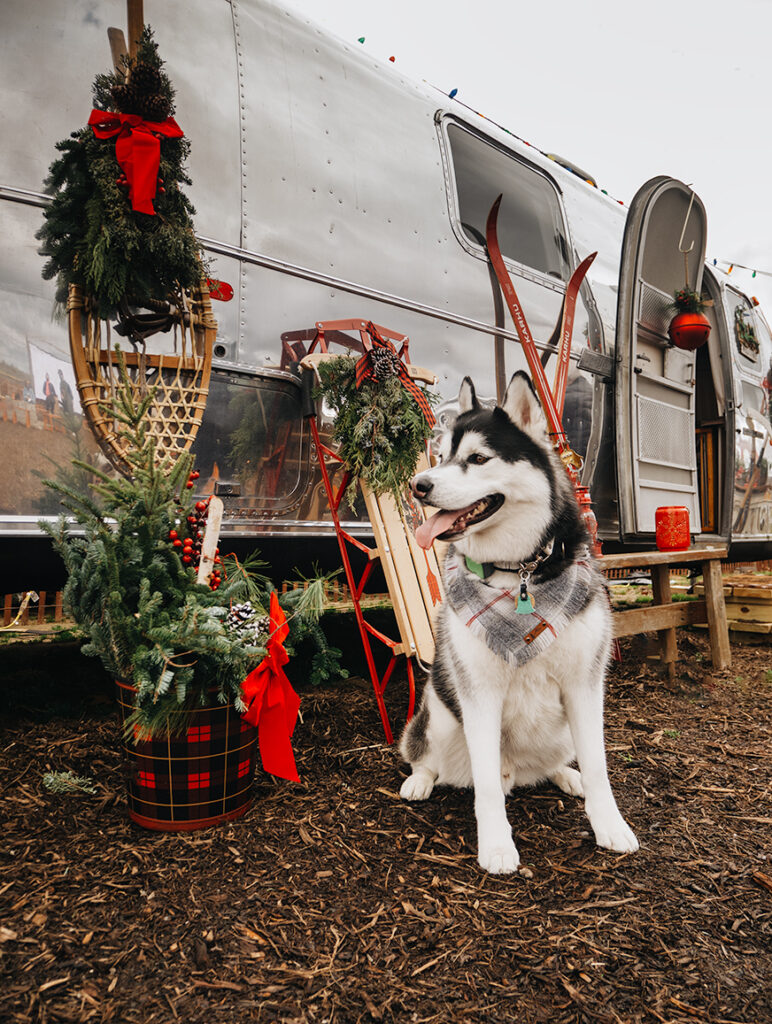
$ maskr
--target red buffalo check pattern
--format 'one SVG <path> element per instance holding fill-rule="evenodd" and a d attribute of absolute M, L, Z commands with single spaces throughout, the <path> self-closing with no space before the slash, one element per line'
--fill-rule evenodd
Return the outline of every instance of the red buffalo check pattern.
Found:
<path fill-rule="evenodd" d="M 257 750 L 257 728 L 239 717 L 232 707 L 219 705 L 212 708 L 198 709 L 190 714 L 185 732 L 138 741 L 136 735 L 123 741 L 131 771 L 127 772 L 129 812 L 133 820 L 150 827 L 165 830 L 190 829 L 198 822 L 211 823 L 214 818 L 235 817 L 249 806 L 252 798 L 252 782 Z M 122 721 L 133 711 L 133 693 L 123 684 L 118 684 L 117 691 Z"/>
<path fill-rule="evenodd" d="M 211 726 L 207 725 L 201 725 L 197 726 L 190 726 L 187 732 L 188 741 L 191 743 L 197 743 L 208 742 L 211 738 Z"/>

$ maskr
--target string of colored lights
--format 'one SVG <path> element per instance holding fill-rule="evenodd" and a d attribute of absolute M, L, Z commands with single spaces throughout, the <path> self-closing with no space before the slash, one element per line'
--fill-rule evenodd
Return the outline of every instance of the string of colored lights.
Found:
<path fill-rule="evenodd" d="M 751 272 L 752 279 L 757 276 L 772 277 L 772 271 L 759 270 L 753 267 L 721 258 L 713 258 L 712 265 L 718 270 L 727 275 L 731 274 L 735 268 L 745 270 Z M 724 263 L 729 264 L 726 269 L 717 264 Z"/>
<path fill-rule="evenodd" d="M 554 161 L 555 157 L 539 149 L 510 130 L 458 99 L 458 88 L 454 87 L 447 93 L 424 78 L 424 84 L 453 100 L 461 106 L 494 125 L 496 127 L 525 145 L 534 148 L 543 155 Z M 772 271 L 763 271 L 750 266 L 720 258 L 713 258 L 712 263 L 713 267 L 728 276 L 736 268 L 749 271 L 753 279 L 759 276 L 772 277 Z M 365 44 L 365 36 L 357 38 L 360 44 Z M 718 266 L 719 262 L 728 264 L 727 268 Z M 614 200 L 624 207 L 624 200 Z M 390 55 L 389 61 L 395 62 L 396 58 Z M 608 192 L 604 189 L 599 190 L 609 197 Z M 594 185 L 594 182 L 587 182 Z"/>

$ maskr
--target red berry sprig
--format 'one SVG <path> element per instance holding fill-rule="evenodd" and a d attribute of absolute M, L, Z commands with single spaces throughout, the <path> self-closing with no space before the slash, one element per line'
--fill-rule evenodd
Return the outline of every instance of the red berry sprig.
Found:
<path fill-rule="evenodd" d="M 170 530 L 168 536 L 173 545 L 178 551 L 185 566 L 197 571 L 200 564 L 202 547 L 208 514 L 210 498 L 198 500 L 186 518 L 188 537 L 181 538 L 175 529 Z M 214 566 L 209 579 L 209 587 L 215 591 L 227 577 L 222 567 L 222 561 L 217 547 L 214 560 Z M 185 486 L 188 490 L 194 488 L 194 483 L 200 476 L 198 470 L 190 473 Z M 181 507 L 179 523 L 184 519 Z"/>

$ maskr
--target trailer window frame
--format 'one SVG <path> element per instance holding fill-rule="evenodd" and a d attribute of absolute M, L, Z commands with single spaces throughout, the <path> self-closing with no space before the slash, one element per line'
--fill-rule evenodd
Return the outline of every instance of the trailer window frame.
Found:
<path fill-rule="evenodd" d="M 570 277 L 573 264 L 571 238 L 561 190 L 557 182 L 544 170 L 458 118 L 439 111 L 436 118 L 440 140 L 450 220 L 455 237 L 464 250 L 476 258 L 488 263 L 486 248 L 467 233 L 462 219 L 459 178 L 450 131 L 455 129 L 474 139 L 483 155 L 486 148 L 503 157 L 521 172 L 525 172 L 537 186 L 545 187 L 553 206 L 550 212 L 559 232 L 560 242 L 554 242 L 552 253 L 558 263 L 551 269 L 544 269 L 517 257 L 507 250 L 506 231 L 499 231 L 502 254 L 508 267 L 521 276 L 557 291 L 563 291 Z M 506 197 L 506 186 L 500 189 Z"/>

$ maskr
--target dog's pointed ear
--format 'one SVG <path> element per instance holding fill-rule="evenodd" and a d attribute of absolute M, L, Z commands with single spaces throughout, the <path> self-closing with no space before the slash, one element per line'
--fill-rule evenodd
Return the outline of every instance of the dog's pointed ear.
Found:
<path fill-rule="evenodd" d="M 479 408 L 479 405 L 473 383 L 467 375 L 462 382 L 458 397 L 459 413 L 462 414 Z"/>
<path fill-rule="evenodd" d="M 508 386 L 502 405 L 503 410 L 514 424 L 530 435 L 537 436 L 543 436 L 546 432 L 546 422 L 541 405 L 528 375 L 522 371 L 518 371 L 512 377 Z"/>

